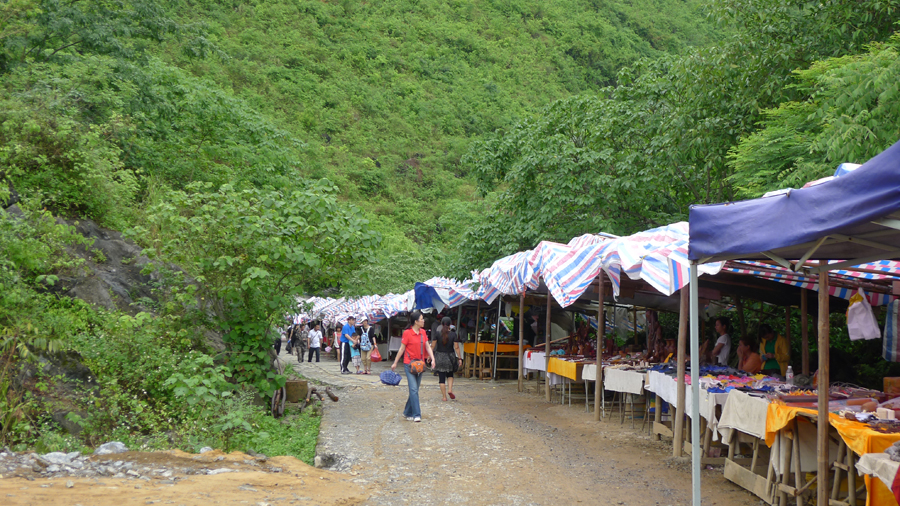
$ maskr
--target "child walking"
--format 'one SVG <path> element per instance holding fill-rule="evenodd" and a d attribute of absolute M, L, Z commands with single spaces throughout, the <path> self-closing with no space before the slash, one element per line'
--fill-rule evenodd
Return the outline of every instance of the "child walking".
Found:
<path fill-rule="evenodd" d="M 351 351 L 351 358 L 352 362 L 356 369 L 356 374 L 363 374 L 360 370 L 361 363 L 360 342 L 360 338 L 359 334 L 354 332 L 351 336 L 351 341 L 350 345 Z"/>

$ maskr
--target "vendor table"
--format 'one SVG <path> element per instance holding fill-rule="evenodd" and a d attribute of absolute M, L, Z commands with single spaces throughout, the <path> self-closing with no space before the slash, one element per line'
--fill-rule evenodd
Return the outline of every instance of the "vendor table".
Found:
<path fill-rule="evenodd" d="M 390 339 L 389 352 L 388 357 L 391 352 L 398 352 L 401 346 L 402 342 L 402 337 L 391 337 Z"/>
<path fill-rule="evenodd" d="M 463 350 L 466 357 L 465 362 L 465 369 L 468 377 L 472 371 L 477 371 L 476 375 L 480 378 L 484 377 L 483 371 L 492 369 L 493 363 L 494 343 L 489 341 L 482 342 L 468 342 L 463 344 Z M 506 358 L 518 360 L 519 344 L 507 344 L 501 343 L 496 346 L 498 355 L 502 355 Z M 496 368 L 497 371 L 518 372 L 518 366 L 514 368 Z M 531 349 L 530 345 L 523 345 L 523 350 Z"/>
<path fill-rule="evenodd" d="M 838 447 L 835 467 L 837 476 L 842 471 L 847 472 L 851 477 L 855 477 L 854 454 L 861 456 L 871 453 L 880 453 L 900 439 L 900 434 L 886 434 L 878 432 L 859 422 L 846 419 L 830 412 L 829 423 L 837 431 L 843 444 Z M 797 416 L 804 416 L 814 420 L 818 412 L 810 409 L 771 404 L 767 421 L 766 442 L 774 438 L 773 433 L 781 429 Z M 878 480 L 873 480 L 868 474 L 865 478 L 868 506 L 878 506 L 889 504 L 891 500 L 895 500 L 893 493 Z M 855 497 L 852 487 L 848 487 L 851 502 Z M 838 492 L 836 484 L 832 493 L 832 499 L 835 499 Z M 842 462 L 845 456 L 847 463 Z"/>
<path fill-rule="evenodd" d="M 729 397 L 729 393 L 717 393 L 701 388 L 699 401 L 699 410 L 703 423 L 705 423 L 704 436 L 702 443 L 704 455 L 708 453 L 710 442 L 719 440 L 718 429 L 719 421 L 717 415 L 717 407 L 724 405 Z M 645 389 L 652 392 L 670 405 L 670 413 L 674 414 L 674 409 L 678 409 L 677 388 L 677 379 L 657 371 L 648 371 Z M 683 411 L 688 417 L 692 411 L 693 397 L 692 387 L 685 384 L 685 405 Z M 653 433 L 672 437 L 671 429 L 655 422 L 653 426 Z"/>

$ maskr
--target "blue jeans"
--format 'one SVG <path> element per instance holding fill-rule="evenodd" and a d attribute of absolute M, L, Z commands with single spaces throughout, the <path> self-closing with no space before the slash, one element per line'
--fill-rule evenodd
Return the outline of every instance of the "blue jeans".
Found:
<path fill-rule="evenodd" d="M 422 374 L 415 374 L 411 372 L 409 364 L 404 364 L 404 369 L 408 384 L 409 396 L 403 413 L 405 417 L 421 417 L 421 412 L 418 392 L 422 378 Z"/>

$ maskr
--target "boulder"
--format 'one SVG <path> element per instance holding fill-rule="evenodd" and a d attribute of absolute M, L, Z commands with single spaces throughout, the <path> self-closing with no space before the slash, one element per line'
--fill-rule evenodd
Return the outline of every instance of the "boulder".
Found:
<path fill-rule="evenodd" d="M 94 451 L 94 455 L 104 455 L 122 453 L 129 451 L 129 450 L 123 443 L 119 442 L 109 442 L 104 444 L 99 447 Z"/>

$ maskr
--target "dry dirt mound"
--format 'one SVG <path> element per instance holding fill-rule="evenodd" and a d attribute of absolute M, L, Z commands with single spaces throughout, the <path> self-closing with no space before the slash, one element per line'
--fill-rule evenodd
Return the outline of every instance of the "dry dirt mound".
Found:
<path fill-rule="evenodd" d="M 292 457 L 254 457 L 237 451 L 229 454 L 213 451 L 198 455 L 172 450 L 164 452 L 132 452 L 90 457 L 90 461 L 95 465 L 122 468 L 130 464 L 124 477 L 93 476 L 62 476 L 43 478 L 25 471 L 0 479 L 0 494 L 4 505 L 70 504 L 120 506 L 128 504 L 167 504 L 190 505 L 231 504 L 263 504 L 278 503 L 352 506 L 366 502 L 370 491 L 338 473 L 314 468 Z"/>

